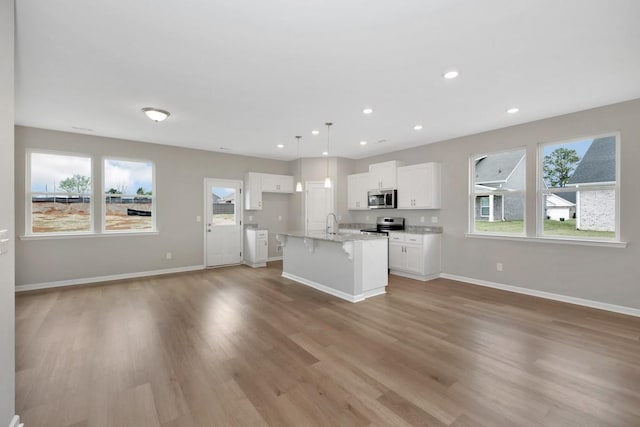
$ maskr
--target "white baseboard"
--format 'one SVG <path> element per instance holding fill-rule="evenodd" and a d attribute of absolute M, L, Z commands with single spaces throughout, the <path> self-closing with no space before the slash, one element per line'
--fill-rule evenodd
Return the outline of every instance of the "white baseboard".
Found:
<path fill-rule="evenodd" d="M 439 273 L 428 275 L 420 275 L 402 271 L 394 270 L 392 269 L 388 272 L 391 274 L 416 280 L 423 281 L 427 281 L 435 279 L 441 276 Z"/>
<path fill-rule="evenodd" d="M 638 317 L 640 317 L 640 309 L 606 303 L 574 297 L 542 291 L 535 290 L 509 285 L 477 279 L 449 274 L 443 273 L 439 275 L 442 278 L 498 289 L 528 295 L 568 303 L 608 311 Z"/>
<path fill-rule="evenodd" d="M 19 292 L 67 286 L 72 286 L 110 281 L 161 275 L 201 270 L 205 268 L 204 264 L 193 266 L 181 267 L 141 272 L 128 273 L 104 276 L 65 280 L 49 282 L 21 285 L 16 285 L 15 291 Z"/>
<path fill-rule="evenodd" d="M 264 267 L 266 267 L 266 262 L 263 262 L 253 263 L 249 261 L 245 260 L 243 263 L 243 264 L 253 268 Z"/>
<path fill-rule="evenodd" d="M 18 415 L 15 415 L 12 419 L 9 425 L 9 427 L 25 427 L 23 426 L 25 425 L 20 423 L 20 419 Z"/>
<path fill-rule="evenodd" d="M 267 262 L 276 261 L 284 260 L 282 256 L 277 256 L 275 257 L 271 257 L 267 259 Z"/>
<path fill-rule="evenodd" d="M 281 276 L 289 279 L 331 295 L 335 296 L 339 298 L 353 303 L 362 301 L 366 298 L 364 294 L 352 295 L 346 293 L 326 286 L 310 280 L 294 275 L 289 273 L 283 272 Z"/>

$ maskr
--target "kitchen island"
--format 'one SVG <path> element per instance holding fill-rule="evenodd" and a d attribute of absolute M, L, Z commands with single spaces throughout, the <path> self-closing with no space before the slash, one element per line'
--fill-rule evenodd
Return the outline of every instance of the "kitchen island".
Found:
<path fill-rule="evenodd" d="M 278 233 L 276 237 L 283 247 L 283 269 L 282 276 L 351 302 L 358 302 L 376 295 L 384 294 L 388 281 L 388 237 L 383 235 L 337 234 L 292 232 L 288 233 Z"/>

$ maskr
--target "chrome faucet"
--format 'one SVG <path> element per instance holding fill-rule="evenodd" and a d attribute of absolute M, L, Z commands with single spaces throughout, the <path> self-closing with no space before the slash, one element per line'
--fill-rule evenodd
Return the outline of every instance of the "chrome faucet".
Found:
<path fill-rule="evenodd" d="M 336 230 L 338 223 L 337 217 L 334 213 L 330 213 L 327 215 L 326 222 L 326 230 L 327 234 L 331 234 L 333 235 L 337 234 Z M 333 221 L 330 227 L 329 219 L 333 216 Z"/>

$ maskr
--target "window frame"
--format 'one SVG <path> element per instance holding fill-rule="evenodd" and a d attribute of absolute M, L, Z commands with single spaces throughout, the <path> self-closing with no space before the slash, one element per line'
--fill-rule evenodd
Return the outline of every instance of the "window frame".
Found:
<path fill-rule="evenodd" d="M 513 237 L 517 237 L 522 238 L 527 236 L 527 163 L 527 146 L 520 146 L 506 149 L 471 154 L 469 157 L 469 165 L 468 170 L 469 174 L 468 217 L 468 235 L 472 236 Z M 515 152 L 520 151 L 524 152 L 524 157 L 521 162 L 524 168 L 524 189 L 521 191 L 511 191 L 503 190 L 479 192 L 475 192 L 475 167 L 476 159 L 483 157 L 487 157 L 493 154 Z M 475 201 L 476 197 L 480 197 L 494 195 L 505 195 L 507 194 L 522 194 L 523 204 L 523 229 L 521 233 L 494 232 L 480 231 L 476 231 L 476 220 Z"/>
<path fill-rule="evenodd" d="M 101 218 L 101 233 L 107 235 L 116 235 L 120 234 L 124 235 L 157 233 L 157 213 L 156 174 L 156 166 L 154 161 L 149 159 L 121 157 L 117 156 L 101 156 L 101 179 L 102 177 L 101 200 L 102 211 Z M 147 230 L 138 230 L 134 229 L 120 230 L 106 230 L 106 200 L 107 194 L 105 189 L 106 179 L 106 160 L 111 160 L 129 162 L 146 163 L 150 163 L 152 168 L 152 194 L 149 196 L 152 200 L 151 212 L 152 224 L 152 228 Z M 136 196 L 136 194 L 120 194 L 123 196 Z"/>
<path fill-rule="evenodd" d="M 95 234 L 95 191 L 94 162 L 93 158 L 90 154 L 84 153 L 32 148 L 28 148 L 26 151 L 25 162 L 25 226 L 25 236 L 32 238 L 73 237 L 86 236 Z M 88 231 L 70 231 L 33 233 L 33 211 L 32 200 L 34 194 L 47 194 L 45 193 L 32 191 L 32 154 L 40 154 L 67 157 L 74 157 L 85 158 L 89 160 L 91 177 L 90 193 L 79 193 L 78 195 L 83 196 L 88 195 L 91 201 L 89 211 L 89 222 L 90 226 Z"/>
<path fill-rule="evenodd" d="M 539 142 L 537 146 L 536 187 L 536 237 L 539 238 L 556 240 L 568 242 L 582 242 L 621 243 L 620 238 L 620 197 L 621 135 L 619 131 L 613 131 L 597 134 L 588 134 L 583 136 L 562 140 Z M 590 236 L 586 237 L 576 237 L 549 235 L 544 235 L 544 219 L 545 221 L 544 208 L 545 203 L 544 196 L 548 193 L 577 193 L 581 188 L 589 191 L 606 190 L 614 190 L 615 196 L 615 230 L 614 237 L 610 238 L 602 238 Z M 575 143 L 590 139 L 594 140 L 603 137 L 615 137 L 616 160 L 615 171 L 616 182 L 609 184 L 583 184 L 568 188 L 566 186 L 551 190 L 545 186 L 543 169 L 544 161 L 544 147 L 551 145 L 559 145 Z"/>

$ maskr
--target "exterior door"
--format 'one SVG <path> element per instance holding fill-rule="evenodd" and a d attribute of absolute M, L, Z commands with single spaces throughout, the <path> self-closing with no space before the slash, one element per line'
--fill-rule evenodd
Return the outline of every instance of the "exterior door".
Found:
<path fill-rule="evenodd" d="M 205 179 L 205 198 L 206 212 L 205 233 L 206 267 L 212 267 L 233 264 L 238 264 L 242 262 L 242 193 L 242 181 L 215 179 Z"/>
<path fill-rule="evenodd" d="M 306 184 L 305 211 L 305 222 L 306 232 L 326 232 L 326 227 L 327 215 L 333 211 L 333 187 L 329 188 L 324 188 L 324 182 L 320 181 L 308 181 Z"/>

